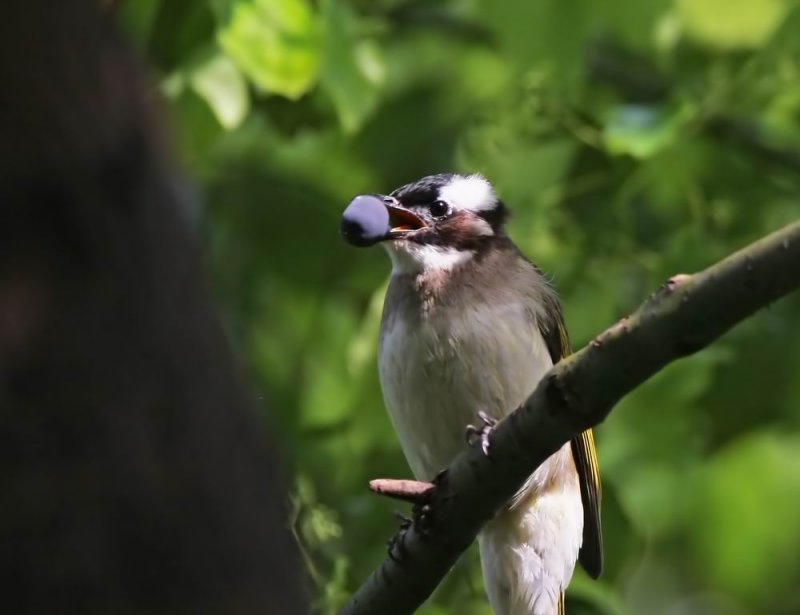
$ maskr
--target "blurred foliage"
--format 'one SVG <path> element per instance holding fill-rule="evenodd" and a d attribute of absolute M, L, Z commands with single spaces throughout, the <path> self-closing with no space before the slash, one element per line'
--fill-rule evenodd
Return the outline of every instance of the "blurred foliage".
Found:
<path fill-rule="evenodd" d="M 800 9 L 789 0 L 540 0 L 526 3 L 501 0 L 207 0 L 122 0 L 118 15 L 160 84 L 179 150 L 204 206 L 196 213 L 207 241 L 216 290 L 229 315 L 229 327 L 278 426 L 296 483 L 291 498 L 292 526 L 304 550 L 320 613 L 331 613 L 385 555 L 385 543 L 396 527 L 391 503 L 366 492 L 368 478 L 410 474 L 384 412 L 376 372 L 376 341 L 388 261 L 379 249 L 356 252 L 338 239 L 338 216 L 351 197 L 361 192 L 387 191 L 418 176 L 447 170 L 478 171 L 488 176 L 515 213 L 509 233 L 558 285 L 576 347 L 629 311 L 670 275 L 701 268 L 797 217 L 800 161 Z M 597 434 L 603 477 L 607 570 L 598 584 L 578 573 L 568 594 L 570 614 L 727 614 L 800 613 L 800 298 L 784 300 L 733 331 L 713 347 L 667 369 L 622 402 Z M 468 554 L 421 613 L 488 614 L 475 552 Z"/>

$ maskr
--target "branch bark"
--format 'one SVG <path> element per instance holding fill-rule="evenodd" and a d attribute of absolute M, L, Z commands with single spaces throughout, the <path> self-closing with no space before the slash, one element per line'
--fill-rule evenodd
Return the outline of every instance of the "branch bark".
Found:
<path fill-rule="evenodd" d="M 698 274 L 675 276 L 644 302 L 638 310 L 596 337 L 590 344 L 553 367 L 525 403 L 502 422 L 492 434 L 491 457 L 485 457 L 478 447 L 466 451 L 457 457 L 440 480 L 432 496 L 424 534 L 414 524 L 403 536 L 398 559 L 387 558 L 343 608 L 341 615 L 383 614 L 390 615 L 412 613 L 433 591 L 464 550 L 470 545 L 485 522 L 503 505 L 544 460 L 581 431 L 602 422 L 621 398 L 671 362 L 704 348 L 746 317 L 800 286 L 800 221 L 743 249 Z"/>

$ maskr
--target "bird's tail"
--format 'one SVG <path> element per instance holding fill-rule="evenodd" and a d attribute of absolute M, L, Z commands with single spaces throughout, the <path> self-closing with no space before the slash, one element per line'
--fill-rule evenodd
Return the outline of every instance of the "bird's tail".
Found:
<path fill-rule="evenodd" d="M 485 526 L 479 538 L 483 577 L 490 603 L 497 615 L 564 615 L 564 591 L 572 575 L 579 550 L 582 532 L 582 513 L 579 494 L 557 490 L 523 502 L 521 506 L 501 513 Z"/>

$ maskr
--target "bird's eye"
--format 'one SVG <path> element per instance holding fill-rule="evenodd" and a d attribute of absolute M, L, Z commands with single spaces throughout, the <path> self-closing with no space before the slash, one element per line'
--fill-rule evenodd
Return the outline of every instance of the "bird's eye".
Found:
<path fill-rule="evenodd" d="M 442 217 L 446 215 L 449 211 L 449 205 L 445 201 L 437 200 L 430 204 L 429 209 L 432 216 L 437 217 Z"/>

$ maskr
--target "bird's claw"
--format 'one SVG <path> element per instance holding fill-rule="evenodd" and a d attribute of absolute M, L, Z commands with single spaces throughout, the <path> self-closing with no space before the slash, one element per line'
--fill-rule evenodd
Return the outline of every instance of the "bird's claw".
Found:
<path fill-rule="evenodd" d="M 431 500 L 434 490 L 432 489 L 412 505 L 412 516 L 409 517 L 395 510 L 394 515 L 401 521 L 398 531 L 387 543 L 388 556 L 398 564 L 402 564 L 407 551 L 405 544 L 405 538 L 407 533 L 413 525 L 418 533 L 423 538 L 428 538 L 432 532 L 432 511 Z M 436 486 L 440 486 L 446 478 L 446 469 L 439 472 L 431 482 Z"/>
<path fill-rule="evenodd" d="M 397 511 L 393 511 L 394 516 L 400 521 L 400 530 L 407 530 L 413 524 L 413 519 L 404 514 Z"/>
<path fill-rule="evenodd" d="M 447 476 L 447 469 L 445 468 L 437 473 L 435 477 L 431 481 L 435 488 L 427 491 L 412 505 L 412 513 L 413 523 L 422 537 L 427 537 L 431 535 L 433 522 L 432 515 L 432 500 L 437 487 L 441 487 L 446 480 Z"/>
<path fill-rule="evenodd" d="M 481 422 L 479 428 L 471 424 L 466 426 L 466 436 L 468 445 L 473 446 L 476 442 L 480 441 L 482 453 L 489 457 L 490 443 L 489 437 L 498 421 L 492 417 L 487 413 L 480 410 L 477 414 Z"/>
<path fill-rule="evenodd" d="M 431 518 L 430 514 L 432 509 L 429 503 L 425 502 L 418 502 L 413 505 L 412 512 L 413 522 L 421 536 L 426 537 L 430 535 L 432 527 L 431 526 Z"/>

